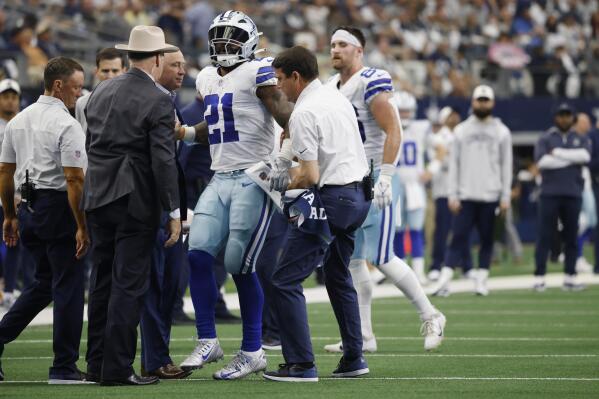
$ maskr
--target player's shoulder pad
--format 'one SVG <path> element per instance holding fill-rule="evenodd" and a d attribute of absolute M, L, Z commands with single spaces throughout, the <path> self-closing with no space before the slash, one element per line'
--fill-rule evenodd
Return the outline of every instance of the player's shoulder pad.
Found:
<path fill-rule="evenodd" d="M 364 101 L 368 103 L 373 99 L 375 95 L 381 92 L 392 92 L 393 88 L 392 79 L 389 73 L 385 70 L 373 68 L 366 68 L 361 71 L 359 76 L 364 88 Z"/>
<path fill-rule="evenodd" d="M 272 57 L 266 57 L 264 58 L 259 58 L 251 60 L 247 63 L 248 73 L 250 73 L 252 77 L 255 81 L 256 86 L 276 85 L 276 79 L 272 63 L 275 59 Z"/>

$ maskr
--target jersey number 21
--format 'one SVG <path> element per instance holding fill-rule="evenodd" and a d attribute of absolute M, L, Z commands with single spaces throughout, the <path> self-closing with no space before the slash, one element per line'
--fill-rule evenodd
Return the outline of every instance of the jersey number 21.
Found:
<path fill-rule="evenodd" d="M 239 134 L 235 127 L 232 107 L 233 101 L 233 93 L 224 93 L 221 98 L 216 94 L 207 95 L 204 99 L 206 109 L 205 114 L 205 118 L 209 131 L 209 144 L 212 145 L 230 142 L 235 142 L 239 141 Z M 224 124 L 224 130 L 221 134 L 221 129 L 214 126 L 219 122 L 221 114 L 219 111 L 219 102 L 220 102 Z"/>

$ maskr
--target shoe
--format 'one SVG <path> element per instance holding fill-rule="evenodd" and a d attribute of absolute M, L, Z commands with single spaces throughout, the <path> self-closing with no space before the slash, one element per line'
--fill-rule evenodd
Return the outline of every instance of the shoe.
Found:
<path fill-rule="evenodd" d="M 86 381 L 88 381 L 92 383 L 101 383 L 101 378 L 100 374 L 92 373 L 90 373 L 89 371 L 85 373 L 86 377 Z"/>
<path fill-rule="evenodd" d="M 75 370 L 77 371 L 71 373 L 65 374 L 53 374 L 49 376 L 48 383 L 50 385 L 64 385 L 87 384 L 93 384 L 97 381 L 92 381 L 88 378 L 87 374 L 79 370 Z"/>
<path fill-rule="evenodd" d="M 362 351 L 364 352 L 373 353 L 377 351 L 377 344 L 376 339 L 373 335 L 373 337 L 367 340 L 363 339 L 363 344 Z M 325 345 L 324 348 L 326 352 L 335 353 L 343 353 L 343 346 L 341 341 L 334 344 Z"/>
<path fill-rule="evenodd" d="M 262 339 L 262 349 L 267 350 L 282 350 L 281 342 L 280 339 L 268 336 L 264 336 Z"/>
<path fill-rule="evenodd" d="M 183 379 L 189 376 L 193 372 L 190 370 L 184 370 L 179 367 L 172 364 L 168 364 L 155 370 L 148 372 L 142 368 L 141 375 L 144 377 L 155 376 L 161 379 Z"/>
<path fill-rule="evenodd" d="M 279 369 L 276 371 L 268 371 L 264 372 L 263 377 L 268 380 L 286 382 L 318 382 L 317 368 L 314 366 L 306 368 L 298 364 L 279 364 Z"/>
<path fill-rule="evenodd" d="M 224 357 L 223 351 L 217 339 L 200 339 L 191 354 L 182 362 L 180 366 L 184 371 L 188 371 L 202 368 L 204 364 L 218 361 Z"/>
<path fill-rule="evenodd" d="M 4 292 L 2 298 L 1 306 L 8 310 L 13 306 L 17 299 L 17 295 L 16 295 L 12 292 Z"/>
<path fill-rule="evenodd" d="M 425 338 L 424 341 L 424 350 L 429 351 L 438 348 L 441 344 L 443 340 L 444 336 L 444 330 L 446 323 L 446 317 L 440 312 L 438 312 L 429 319 L 423 321 L 420 332 Z"/>
<path fill-rule="evenodd" d="M 593 265 L 588 262 L 583 256 L 582 256 L 577 259 L 576 266 L 576 272 L 579 273 L 592 273 L 593 271 Z"/>
<path fill-rule="evenodd" d="M 476 275 L 475 279 L 474 280 L 475 284 L 475 288 L 474 291 L 476 295 L 481 296 L 487 296 L 489 295 L 489 291 L 487 285 L 487 280 L 488 272 L 487 270 L 485 275 L 484 270 L 480 270 Z"/>
<path fill-rule="evenodd" d="M 447 288 L 442 287 L 432 293 L 431 295 L 437 297 L 449 297 L 451 293 L 449 289 Z"/>
<path fill-rule="evenodd" d="M 353 377 L 364 375 L 369 373 L 369 369 L 367 363 L 363 357 L 361 356 L 351 361 L 346 360 L 343 355 L 340 360 L 336 369 L 332 373 L 332 377 L 342 378 Z"/>
<path fill-rule="evenodd" d="M 250 356 L 240 350 L 230 362 L 223 368 L 213 374 L 213 378 L 217 380 L 234 380 L 243 378 L 250 374 L 266 370 L 267 363 L 264 351 L 260 349 L 258 356 Z"/>
<path fill-rule="evenodd" d="M 216 324 L 241 324 L 242 320 L 240 317 L 233 314 L 227 311 L 226 312 L 216 313 L 215 316 L 215 320 Z"/>
<path fill-rule="evenodd" d="M 134 373 L 129 376 L 129 377 L 121 379 L 102 379 L 101 384 L 103 386 L 118 386 L 133 385 L 137 386 L 148 385 L 159 383 L 159 378 L 155 376 L 142 377 L 137 375 Z"/>
<path fill-rule="evenodd" d="M 172 325 L 195 325 L 195 320 L 187 315 L 186 313 L 182 312 L 181 313 L 174 316 L 173 317 L 172 321 Z"/>
<path fill-rule="evenodd" d="M 562 286 L 562 290 L 566 291 L 577 292 L 581 291 L 585 289 L 585 285 L 581 283 L 579 283 L 575 274 L 573 275 L 565 275 L 564 278 L 564 282 Z"/>
<path fill-rule="evenodd" d="M 545 282 L 536 282 L 533 286 L 533 291 L 538 292 L 543 292 L 547 289 L 546 288 Z"/>
<path fill-rule="evenodd" d="M 435 269 L 433 269 L 428 273 L 427 277 L 429 281 L 434 282 L 438 281 L 438 280 L 440 276 L 440 271 Z"/>

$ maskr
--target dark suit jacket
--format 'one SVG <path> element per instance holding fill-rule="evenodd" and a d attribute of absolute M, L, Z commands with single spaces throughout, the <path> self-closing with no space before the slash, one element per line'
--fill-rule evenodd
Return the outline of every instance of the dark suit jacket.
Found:
<path fill-rule="evenodd" d="M 595 186 L 599 186 L 599 130 L 594 129 L 587 135 L 591 141 L 591 158 L 588 166 L 592 177 L 592 182 Z"/>
<path fill-rule="evenodd" d="M 92 93 L 85 111 L 88 124 L 86 135 L 86 147 L 88 158 L 88 168 L 85 179 L 83 198 L 83 206 L 86 211 L 93 210 L 111 203 L 125 195 L 129 195 L 128 213 L 139 220 L 158 225 L 162 210 L 170 211 L 179 207 L 179 194 L 174 141 L 174 108 L 169 96 L 161 92 L 146 73 L 136 68 L 131 68 L 127 73 L 99 84 Z"/>

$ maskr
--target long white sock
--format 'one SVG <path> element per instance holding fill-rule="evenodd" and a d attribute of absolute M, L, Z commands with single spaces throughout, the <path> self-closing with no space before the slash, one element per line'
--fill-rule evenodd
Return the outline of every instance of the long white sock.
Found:
<path fill-rule="evenodd" d="M 413 270 L 403 261 L 397 257 L 393 257 L 388 263 L 379 266 L 379 268 L 396 287 L 398 287 L 417 309 L 422 320 L 429 319 L 437 312 L 426 295 Z"/>
<path fill-rule="evenodd" d="M 368 340 L 373 338 L 371 315 L 371 309 L 373 285 L 369 271 L 365 260 L 358 259 L 350 260 L 349 268 L 355 289 L 357 293 L 359 306 L 359 311 L 361 323 L 361 331 L 364 340 Z"/>

